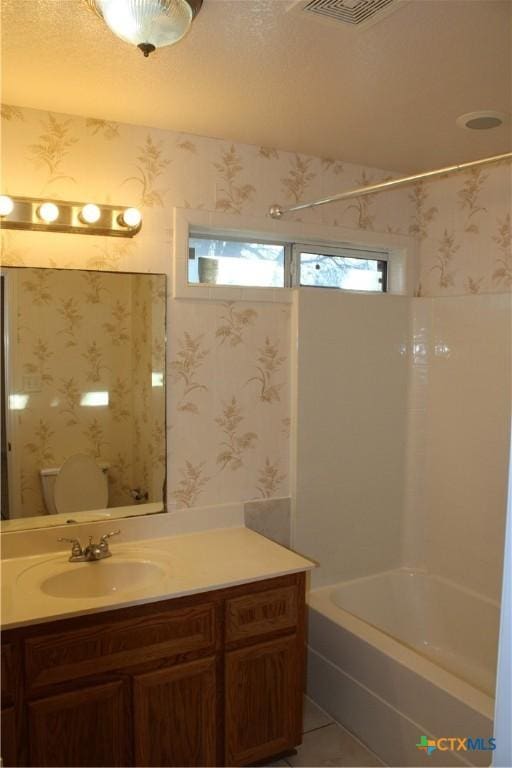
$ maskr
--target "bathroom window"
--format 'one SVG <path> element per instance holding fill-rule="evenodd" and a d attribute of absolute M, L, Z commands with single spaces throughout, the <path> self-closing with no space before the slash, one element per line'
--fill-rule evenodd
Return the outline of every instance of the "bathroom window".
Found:
<path fill-rule="evenodd" d="M 320 247 L 309 245 L 294 245 L 293 252 L 294 273 L 297 277 L 297 284 L 301 286 L 331 288 L 355 291 L 378 292 L 386 292 L 388 279 L 388 262 L 386 253 L 362 250 L 353 248 L 343 248 Z"/>
<path fill-rule="evenodd" d="M 281 288 L 285 287 L 285 255 L 288 246 L 282 243 L 261 242 L 248 240 L 239 240 L 226 237 L 215 239 L 205 236 L 193 236 L 189 237 L 188 280 L 189 284 L 205 284 L 214 285 Z"/>
<path fill-rule="evenodd" d="M 220 231 L 212 234 L 192 232 L 188 240 L 188 256 L 185 275 L 188 286 L 246 288 L 263 288 L 278 289 L 300 287 L 334 288 L 348 291 L 384 293 L 389 289 L 389 253 L 379 249 L 372 250 L 354 245 L 329 245 L 314 243 L 299 243 L 291 241 L 275 241 L 246 237 L 239 237 Z M 277 291 L 272 300 L 276 300 L 281 291 Z"/>

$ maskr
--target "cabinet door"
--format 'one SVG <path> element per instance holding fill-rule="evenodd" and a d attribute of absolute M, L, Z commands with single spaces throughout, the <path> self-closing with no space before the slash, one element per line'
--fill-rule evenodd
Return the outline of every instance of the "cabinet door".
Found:
<path fill-rule="evenodd" d="M 124 685 L 120 680 L 105 684 L 84 688 L 42 699 L 29 704 L 29 726 L 30 762 L 31 766 L 59 766 L 63 768 L 89 766 L 125 766 L 130 764 L 130 749 L 131 731 L 129 714 L 126 709 L 127 700 Z"/>
<path fill-rule="evenodd" d="M 13 706 L 2 710 L 1 715 L 1 743 L 0 748 L 2 760 L 5 767 L 18 765 L 18 742 L 15 710 Z"/>
<path fill-rule="evenodd" d="M 300 739 L 300 713 L 303 675 L 299 667 L 299 656 L 296 636 L 292 636 L 226 653 L 226 719 L 225 723 L 226 765 L 243 765 L 276 755 L 294 747 Z"/>
<path fill-rule="evenodd" d="M 215 658 L 210 658 L 138 675 L 134 679 L 135 759 L 137 766 L 212 766 L 216 764 L 216 728 L 218 719 L 216 713 Z"/>
<path fill-rule="evenodd" d="M 1 648 L 1 698 L 2 708 L 11 705 L 15 702 L 19 688 L 19 652 L 17 647 L 12 643 L 2 643 Z"/>

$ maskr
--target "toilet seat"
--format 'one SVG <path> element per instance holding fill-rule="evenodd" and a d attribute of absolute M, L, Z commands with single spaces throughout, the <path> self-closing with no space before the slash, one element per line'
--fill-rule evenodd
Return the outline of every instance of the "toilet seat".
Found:
<path fill-rule="evenodd" d="M 84 454 L 76 454 L 67 459 L 61 467 L 55 481 L 54 494 L 54 500 L 57 513 L 68 514 L 81 511 L 107 508 L 108 501 L 108 487 L 107 478 L 105 474 L 93 458 Z"/>

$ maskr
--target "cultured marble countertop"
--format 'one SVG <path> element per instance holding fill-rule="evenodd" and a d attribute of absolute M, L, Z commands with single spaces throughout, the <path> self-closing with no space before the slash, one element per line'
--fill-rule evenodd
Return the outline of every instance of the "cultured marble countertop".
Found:
<path fill-rule="evenodd" d="M 1 564 L 2 588 L 1 621 L 3 630 L 49 621 L 175 598 L 309 570 L 316 566 L 313 562 L 244 527 L 205 531 L 110 545 L 113 557 L 102 561 L 72 564 L 68 562 L 69 553 L 55 552 L 41 555 L 3 560 Z M 72 574 L 79 569 L 87 570 L 93 579 L 101 575 L 99 570 L 116 562 L 126 561 L 128 573 L 132 561 L 156 563 L 161 573 L 157 581 L 138 579 L 126 589 L 113 589 L 105 596 L 54 597 L 41 589 L 41 584 L 61 572 Z"/>

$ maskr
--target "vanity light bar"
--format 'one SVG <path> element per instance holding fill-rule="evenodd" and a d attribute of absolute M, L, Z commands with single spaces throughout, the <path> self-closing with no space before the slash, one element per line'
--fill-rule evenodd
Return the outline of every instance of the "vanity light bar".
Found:
<path fill-rule="evenodd" d="M 0 195 L 0 228 L 110 236 L 131 238 L 140 231 L 142 224 L 142 215 L 137 208 L 121 206 L 101 205 L 89 203 Z"/>

